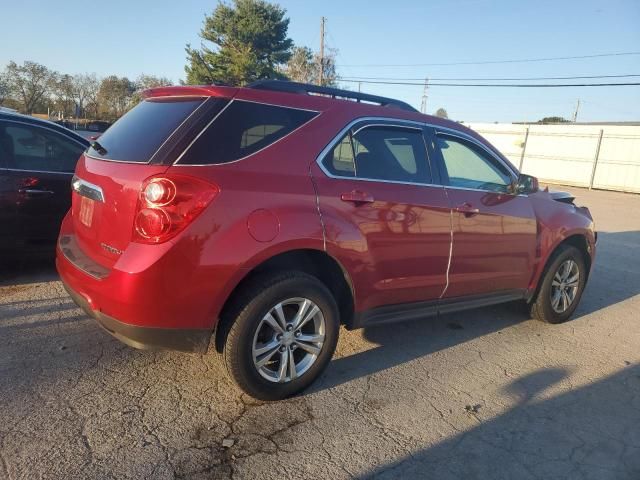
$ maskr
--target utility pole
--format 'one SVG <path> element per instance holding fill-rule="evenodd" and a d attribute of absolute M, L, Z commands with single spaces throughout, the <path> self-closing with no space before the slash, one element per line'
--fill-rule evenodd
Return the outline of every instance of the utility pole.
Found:
<path fill-rule="evenodd" d="M 324 72 L 323 73 L 324 67 L 324 51 L 325 39 L 324 41 L 325 33 L 325 21 L 326 21 L 325 17 L 321 17 L 320 32 L 320 39 L 319 62 L 319 66 L 318 85 L 322 86 L 324 80 L 323 76 Z"/>
<path fill-rule="evenodd" d="M 573 117 L 573 123 L 576 123 L 578 115 L 580 104 L 580 99 L 578 99 L 577 102 Z"/>
<path fill-rule="evenodd" d="M 421 112 L 425 114 L 427 113 L 428 84 L 428 78 L 425 78 L 425 80 L 422 98 L 421 107 Z"/>

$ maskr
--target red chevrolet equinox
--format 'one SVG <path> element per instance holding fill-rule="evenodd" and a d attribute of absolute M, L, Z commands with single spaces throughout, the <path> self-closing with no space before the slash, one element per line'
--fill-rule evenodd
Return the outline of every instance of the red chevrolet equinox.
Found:
<path fill-rule="evenodd" d="M 536 178 L 522 174 L 484 138 L 457 123 L 425 115 L 397 100 L 330 88 L 280 81 L 261 81 L 244 88 L 214 86 L 157 88 L 145 91 L 145 100 L 117 121 L 80 157 L 72 183 L 72 208 L 63 221 L 57 247 L 57 269 L 71 297 L 109 333 L 136 348 L 167 348 L 201 353 L 214 348 L 221 356 L 231 378 L 248 394 L 267 401 L 287 397 L 307 387 L 325 369 L 336 347 L 340 325 L 352 329 L 516 300 L 529 303 L 533 317 L 552 323 L 567 321 L 578 305 L 594 259 L 597 238 L 589 210 L 574 205 L 572 196 L 539 190 Z"/>

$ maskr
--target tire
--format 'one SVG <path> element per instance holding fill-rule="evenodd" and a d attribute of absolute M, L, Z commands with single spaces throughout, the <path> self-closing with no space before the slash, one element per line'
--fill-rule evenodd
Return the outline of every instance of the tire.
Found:
<path fill-rule="evenodd" d="M 543 274 L 537 294 L 530 306 L 530 312 L 533 318 L 552 324 L 563 323 L 569 319 L 578 305 L 586 283 L 587 273 L 585 262 L 583 255 L 577 248 L 568 245 L 559 247 L 552 257 Z M 571 266 L 571 273 L 561 281 L 563 277 L 569 265 Z M 561 292 L 558 296 L 558 290 L 564 290 L 567 294 L 566 298 Z M 571 298 L 572 286 L 575 282 L 575 292 Z M 577 281 L 571 281 L 577 272 L 578 277 Z"/>
<path fill-rule="evenodd" d="M 329 290 L 317 278 L 302 272 L 290 271 L 256 277 L 243 288 L 229 312 L 227 332 L 223 332 L 222 359 L 229 377 L 247 394 L 257 399 L 270 401 L 284 399 L 306 389 L 325 369 L 335 350 L 339 333 L 339 317 L 337 305 Z M 306 315 L 301 318 L 301 322 L 309 315 L 314 314 L 295 332 L 292 327 L 306 304 Z M 273 351 L 274 344 L 278 344 L 277 351 Z M 257 355 L 261 351 L 267 349 L 265 354 Z M 267 362 L 262 366 L 257 365 L 263 361 Z"/>

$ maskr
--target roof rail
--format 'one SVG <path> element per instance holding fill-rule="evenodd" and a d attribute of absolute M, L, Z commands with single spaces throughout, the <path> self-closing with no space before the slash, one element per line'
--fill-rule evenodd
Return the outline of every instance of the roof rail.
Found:
<path fill-rule="evenodd" d="M 316 85 L 283 80 L 270 80 L 259 80 L 248 85 L 247 88 L 276 91 L 300 94 L 315 94 L 337 98 L 373 103 L 383 106 L 391 106 L 410 111 L 417 112 L 415 108 L 404 102 L 395 99 L 330 87 Z"/>

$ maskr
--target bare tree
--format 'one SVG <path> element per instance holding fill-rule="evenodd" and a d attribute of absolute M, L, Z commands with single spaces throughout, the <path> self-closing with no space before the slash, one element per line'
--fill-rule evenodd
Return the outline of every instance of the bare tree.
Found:
<path fill-rule="evenodd" d="M 158 87 L 172 85 L 173 82 L 167 77 L 160 77 L 151 75 L 141 74 L 135 81 L 136 92 L 133 98 L 133 103 L 135 104 L 139 103 L 142 99 L 141 93 L 145 90 Z"/>
<path fill-rule="evenodd" d="M 45 99 L 54 90 L 57 73 L 50 70 L 45 66 L 32 61 L 25 61 L 22 66 L 17 65 L 15 62 L 11 61 L 6 68 L 9 84 L 11 89 L 16 95 L 21 102 L 22 109 L 28 114 L 33 113 L 37 105 Z"/>
<path fill-rule="evenodd" d="M 315 53 L 308 47 L 295 47 L 292 52 L 292 55 L 282 72 L 291 80 L 304 83 L 318 83 L 318 66 L 320 62 L 319 54 Z M 337 49 L 328 49 L 325 53 L 323 61 L 323 85 L 328 86 L 332 86 L 336 84 L 337 77 L 335 63 L 337 53 Z"/>
<path fill-rule="evenodd" d="M 57 79 L 55 87 L 55 92 L 57 99 L 56 103 L 59 111 L 66 117 L 74 115 L 75 106 L 75 102 L 73 90 L 73 77 L 67 74 L 63 74 Z"/>
<path fill-rule="evenodd" d="M 6 99 L 10 96 L 11 92 L 10 83 L 6 72 L 2 71 L 0 74 L 0 105 L 3 105 Z"/>
<path fill-rule="evenodd" d="M 80 115 L 88 116 L 86 114 L 87 107 L 93 103 L 95 106 L 94 113 L 94 117 L 97 117 L 98 113 L 98 94 L 100 87 L 100 82 L 95 74 L 82 74 L 73 76 L 73 96 L 78 108 Z"/>
<path fill-rule="evenodd" d="M 135 84 L 126 77 L 120 77 L 112 75 L 103 79 L 100 84 L 100 88 L 98 94 L 98 101 L 100 104 L 101 111 L 105 113 L 110 119 L 116 119 L 125 113 L 132 105 L 133 95 L 136 89 Z"/>
<path fill-rule="evenodd" d="M 442 118 L 448 119 L 448 114 L 445 108 L 439 108 L 435 113 L 436 116 Z"/>

